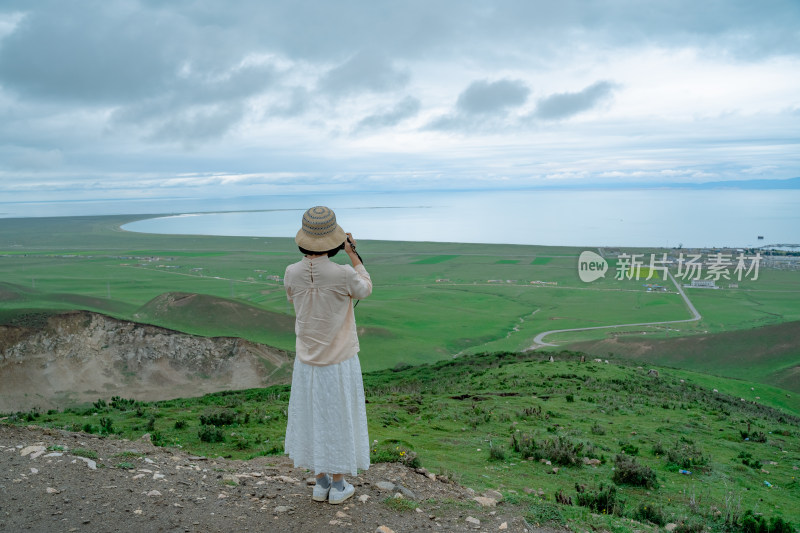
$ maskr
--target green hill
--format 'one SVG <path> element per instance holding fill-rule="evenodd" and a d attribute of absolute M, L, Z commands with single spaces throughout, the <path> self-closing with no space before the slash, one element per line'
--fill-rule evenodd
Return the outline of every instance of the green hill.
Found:
<path fill-rule="evenodd" d="M 375 440 L 372 462 L 396 461 L 424 468 L 477 490 L 493 488 L 505 495 L 504 505 L 520 507 L 530 522 L 566 525 L 575 531 L 596 530 L 628 532 L 670 522 L 682 524 L 686 531 L 742 531 L 751 510 L 772 524 L 800 523 L 800 485 L 796 478 L 800 464 L 800 418 L 797 410 L 781 409 L 723 392 L 732 380 L 657 367 L 657 375 L 633 364 L 581 363 L 579 353 L 557 352 L 552 363 L 548 354 L 534 352 L 472 355 L 426 365 L 402 367 L 364 374 L 370 437 Z M 119 399 L 60 411 L 10 414 L 6 422 L 110 433 L 133 440 L 148 431 L 161 446 L 179 446 L 194 454 L 242 458 L 282 453 L 289 389 L 288 385 L 147 404 Z"/>
<path fill-rule="evenodd" d="M 239 301 L 205 294 L 174 292 L 167 292 L 151 300 L 136 311 L 133 315 L 134 321 L 152 324 L 189 333 L 207 336 L 225 336 L 240 337 L 266 344 L 284 346 L 294 344 L 294 316 L 274 312 Z"/>
<path fill-rule="evenodd" d="M 796 321 L 781 324 L 737 331 L 679 337 L 667 339 L 638 338 L 633 336 L 621 336 L 598 341 L 571 343 L 568 348 L 608 358 L 609 353 L 648 363 L 683 368 L 713 374 L 769 384 L 800 394 L 800 322 Z"/>

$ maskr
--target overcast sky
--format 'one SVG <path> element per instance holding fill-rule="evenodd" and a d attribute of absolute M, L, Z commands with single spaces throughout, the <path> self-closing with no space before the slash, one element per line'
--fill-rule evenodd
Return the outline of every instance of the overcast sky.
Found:
<path fill-rule="evenodd" d="M 295 0 L 287 1 L 29 0 L 0 2 L 0 200 L 242 195 L 303 192 L 311 189 L 363 191 L 525 187 L 558 184 L 640 183 L 792 178 L 800 175 L 800 8 L 798 0 L 506 1 Z"/>

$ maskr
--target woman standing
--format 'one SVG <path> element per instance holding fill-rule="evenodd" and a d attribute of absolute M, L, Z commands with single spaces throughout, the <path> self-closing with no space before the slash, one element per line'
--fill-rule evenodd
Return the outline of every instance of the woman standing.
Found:
<path fill-rule="evenodd" d="M 314 471 L 316 478 L 313 500 L 339 504 L 352 497 L 355 488 L 344 479 L 344 474 L 356 475 L 359 469 L 366 470 L 369 466 L 369 442 L 362 377 L 358 355 L 359 347 L 352 300 L 366 298 L 372 291 L 371 279 L 355 250 L 355 241 L 337 224 L 334 212 L 327 207 L 317 206 L 305 212 L 295 240 L 303 256 L 302 260 L 287 267 L 284 280 L 287 296 L 294 306 L 296 318 L 296 351 L 288 414 L 285 449 L 296 465 Z M 329 260 L 344 249 L 353 265 L 340 265 Z"/>

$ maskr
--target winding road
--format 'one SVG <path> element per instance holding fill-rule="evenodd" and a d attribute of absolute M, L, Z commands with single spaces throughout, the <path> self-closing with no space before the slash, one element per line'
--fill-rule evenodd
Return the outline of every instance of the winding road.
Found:
<path fill-rule="evenodd" d="M 611 325 L 553 330 L 547 331 L 539 334 L 534 338 L 533 345 L 528 348 L 528 351 L 536 349 L 543 346 L 558 346 L 555 344 L 544 342 L 544 338 L 549 335 L 557 333 L 592 330 L 637 326 L 645 326 L 669 324 L 692 322 L 700 320 L 702 317 L 690 300 L 679 283 L 675 279 L 670 272 L 666 272 L 674 284 L 678 292 L 684 300 L 693 317 L 688 319 L 668 321 L 636 323 Z"/>

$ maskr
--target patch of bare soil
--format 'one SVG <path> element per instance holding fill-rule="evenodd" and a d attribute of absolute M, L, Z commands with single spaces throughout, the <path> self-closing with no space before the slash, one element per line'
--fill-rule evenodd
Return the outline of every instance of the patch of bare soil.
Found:
<path fill-rule="evenodd" d="M 185 334 L 153 326 L 118 320 L 100 314 L 85 312 L 73 312 L 49 317 L 43 327 L 0 326 L 0 412 L 23 411 L 36 407 L 47 409 L 116 396 L 146 401 L 198 396 L 211 392 L 263 387 L 288 381 L 291 357 L 282 350 L 236 338 L 221 337 L 211 338 Z"/>
<path fill-rule="evenodd" d="M 482 496 L 421 469 L 415 470 L 395 463 L 373 465 L 369 470 L 347 480 L 357 488 L 354 497 L 339 506 L 311 500 L 313 473 L 295 468 L 287 457 L 262 457 L 248 461 L 195 457 L 173 448 L 154 447 L 149 440 L 129 441 L 30 426 L 22 427 L 0 424 L 0 531 L 71 532 L 99 533 L 124 531 L 177 532 L 277 531 L 281 532 L 392 531 L 535 531 L 523 520 L 521 509 L 501 501 L 495 503 L 496 494 L 485 494 L 481 504 L 473 498 Z"/>

